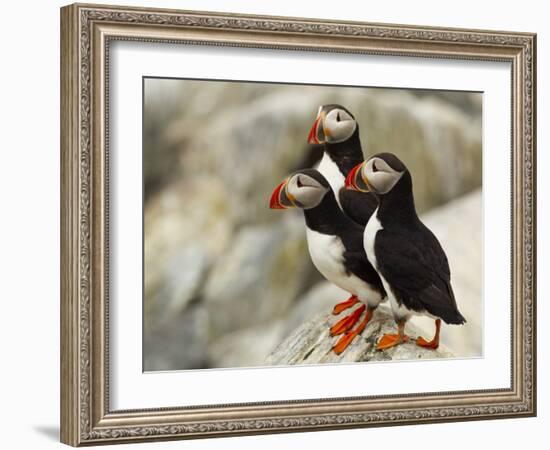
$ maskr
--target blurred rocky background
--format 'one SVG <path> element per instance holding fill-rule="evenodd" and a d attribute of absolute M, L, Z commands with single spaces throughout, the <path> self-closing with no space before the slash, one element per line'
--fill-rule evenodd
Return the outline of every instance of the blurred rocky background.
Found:
<path fill-rule="evenodd" d="M 482 207 L 481 94 L 472 93 L 369 88 L 353 88 L 160 79 L 146 79 L 144 91 L 144 316 L 144 371 L 251 366 L 270 364 L 268 356 L 296 329 L 313 316 L 329 311 L 335 303 L 348 297 L 345 293 L 323 281 L 308 257 L 302 211 L 272 211 L 267 206 L 272 189 L 295 169 L 313 166 L 322 154 L 322 149 L 305 143 L 320 104 L 337 103 L 344 105 L 357 117 L 365 155 L 387 150 L 398 154 L 412 172 L 416 205 L 424 220 L 440 240 L 448 255 L 457 302 L 469 323 L 461 327 L 443 326 L 442 342 L 457 357 L 482 355 Z M 414 325 L 431 337 L 433 321 L 414 318 Z"/>

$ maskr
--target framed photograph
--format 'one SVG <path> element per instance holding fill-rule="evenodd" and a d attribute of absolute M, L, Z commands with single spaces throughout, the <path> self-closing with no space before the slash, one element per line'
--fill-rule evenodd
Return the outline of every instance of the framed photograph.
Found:
<path fill-rule="evenodd" d="M 61 441 L 69 445 L 83 445 L 532 416 L 536 414 L 536 110 L 536 35 L 529 33 L 457 29 L 76 4 L 61 8 Z"/>

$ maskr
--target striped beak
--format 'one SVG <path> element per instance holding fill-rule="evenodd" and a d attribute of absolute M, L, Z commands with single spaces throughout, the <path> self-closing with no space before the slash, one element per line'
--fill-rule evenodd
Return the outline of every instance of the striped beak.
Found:
<path fill-rule="evenodd" d="M 308 135 L 308 144 L 323 144 L 325 140 L 323 121 L 324 113 L 321 112 L 316 119 L 311 128 Z"/>
<path fill-rule="evenodd" d="M 280 184 L 276 187 L 271 196 L 270 201 L 270 209 L 287 209 L 291 208 L 300 207 L 299 203 L 296 200 L 287 190 L 287 185 L 290 178 L 287 178 Z"/>
<path fill-rule="evenodd" d="M 269 204 L 270 209 L 286 209 L 281 202 L 281 193 L 283 192 L 284 195 L 284 188 L 287 182 L 287 180 L 285 180 L 275 188 L 271 196 L 270 201 L 270 206 Z"/>
<path fill-rule="evenodd" d="M 351 169 L 347 176 L 345 181 L 345 185 L 346 189 L 354 190 L 359 191 L 366 192 L 370 191 L 370 189 L 367 178 L 363 178 L 362 171 L 365 162 L 362 162 Z"/>

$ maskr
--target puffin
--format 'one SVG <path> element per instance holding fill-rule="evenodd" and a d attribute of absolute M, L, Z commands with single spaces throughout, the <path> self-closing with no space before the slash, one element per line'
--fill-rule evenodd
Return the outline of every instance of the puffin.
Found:
<path fill-rule="evenodd" d="M 329 281 L 349 293 L 362 304 L 351 313 L 334 324 L 330 330 L 331 336 L 344 334 L 333 347 L 335 354 L 341 354 L 364 329 L 372 317 L 374 311 L 385 296 L 384 288 L 377 273 L 366 257 L 363 247 L 363 227 L 352 220 L 340 209 L 328 180 L 317 169 L 303 169 L 294 173 L 277 186 L 271 195 L 270 209 L 302 208 L 305 220 L 307 243 L 312 262 L 319 272 Z M 360 319 L 365 311 L 364 317 L 356 328 L 352 328 Z"/>
<path fill-rule="evenodd" d="M 397 325 L 397 334 L 385 334 L 377 344 L 377 350 L 383 350 L 410 340 L 405 333 L 405 324 L 412 315 L 425 315 L 435 320 L 435 334 L 429 341 L 420 336 L 416 340 L 416 345 L 434 350 L 439 347 L 441 323 L 457 325 L 465 324 L 466 320 L 458 308 L 451 284 L 451 275 L 447 257 L 436 236 L 422 223 L 417 214 L 414 203 L 412 177 L 408 169 L 398 157 L 391 153 L 380 153 L 359 164 L 350 171 L 345 182 L 347 189 L 373 192 L 378 198 L 380 204 L 370 218 L 364 230 L 363 241 L 364 249 L 368 259 L 379 275 L 390 303 L 393 315 Z"/>
<path fill-rule="evenodd" d="M 327 104 L 319 107 L 317 115 L 308 135 L 308 144 L 323 145 L 323 156 L 317 169 L 327 180 L 336 196 L 337 203 L 353 220 L 362 225 L 366 224 L 373 210 L 372 207 L 377 205 L 377 197 L 369 193 L 344 190 L 345 179 L 351 169 L 360 163 L 364 161 L 364 157 L 359 134 L 359 126 L 353 114 L 342 105 L 334 104 Z"/>
<path fill-rule="evenodd" d="M 351 169 L 364 160 L 363 152 L 360 140 L 358 123 L 352 113 L 342 105 L 336 104 L 327 104 L 319 107 L 315 120 L 308 134 L 308 144 L 323 145 L 323 156 L 317 168 L 318 172 L 327 180 L 335 196 L 337 204 L 349 218 L 364 227 L 378 204 L 377 198 L 372 193 L 346 190 L 344 186 L 346 177 Z M 341 302 L 334 307 L 333 314 L 337 315 L 360 301 L 353 295 L 348 299 Z"/>

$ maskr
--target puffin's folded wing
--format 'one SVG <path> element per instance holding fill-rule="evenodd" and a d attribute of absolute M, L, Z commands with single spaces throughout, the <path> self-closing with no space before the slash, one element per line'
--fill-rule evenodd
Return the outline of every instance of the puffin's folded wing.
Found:
<path fill-rule="evenodd" d="M 449 324 L 463 324 L 465 320 L 458 310 L 450 282 L 449 270 L 445 256 L 441 257 L 438 252 L 428 251 L 417 245 L 411 236 L 393 234 L 381 229 L 377 234 L 375 248 L 378 266 L 380 272 L 408 308 L 419 312 L 424 310 L 435 316 L 439 317 Z"/>
<path fill-rule="evenodd" d="M 363 226 L 366 226 L 367 222 L 378 206 L 378 201 L 375 195 L 369 192 L 363 192 L 341 188 L 338 195 L 342 209 L 347 216 L 357 223 Z"/>
<path fill-rule="evenodd" d="M 376 287 L 382 292 L 384 290 L 378 274 L 368 260 L 363 247 L 359 249 L 354 249 L 346 250 L 343 255 L 344 259 L 344 265 L 348 272 L 353 274 L 362 280 Z"/>

